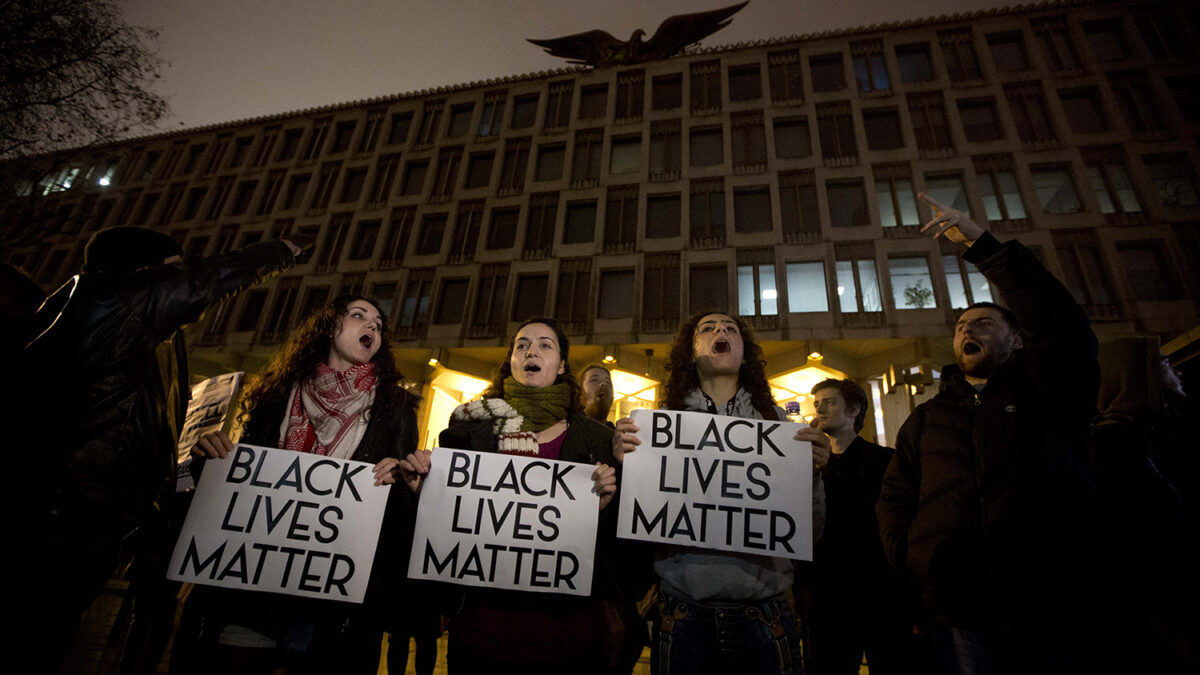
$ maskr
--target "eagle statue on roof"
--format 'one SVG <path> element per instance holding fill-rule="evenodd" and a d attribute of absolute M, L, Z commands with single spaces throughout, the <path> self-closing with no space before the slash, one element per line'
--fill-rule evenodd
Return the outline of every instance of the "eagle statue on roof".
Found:
<path fill-rule="evenodd" d="M 642 29 L 635 30 L 628 41 L 620 41 L 604 30 L 594 30 L 552 39 L 527 39 L 532 43 L 542 48 L 551 55 L 566 58 L 573 64 L 590 65 L 597 68 L 638 63 L 664 59 L 678 53 L 728 25 L 731 21 L 730 17 L 748 4 L 747 0 L 738 4 L 710 11 L 672 16 L 663 21 L 649 41 L 642 40 L 646 33 Z"/>

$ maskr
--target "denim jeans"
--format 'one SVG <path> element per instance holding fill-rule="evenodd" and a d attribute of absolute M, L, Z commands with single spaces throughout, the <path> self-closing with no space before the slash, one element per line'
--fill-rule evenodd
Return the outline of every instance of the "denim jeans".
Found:
<path fill-rule="evenodd" d="M 781 595 L 771 599 L 743 605 L 706 605 L 665 596 L 660 604 L 660 616 L 652 641 L 651 670 L 656 675 L 686 674 L 691 675 L 742 673 L 748 675 L 802 675 L 800 644 L 796 620 L 785 597 Z"/>

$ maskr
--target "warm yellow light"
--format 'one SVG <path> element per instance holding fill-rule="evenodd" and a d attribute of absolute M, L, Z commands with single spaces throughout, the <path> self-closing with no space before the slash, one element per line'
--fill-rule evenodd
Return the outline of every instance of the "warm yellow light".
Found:
<path fill-rule="evenodd" d="M 604 363 L 611 364 L 616 362 L 615 356 L 610 354 L 606 354 L 602 359 Z"/>
<path fill-rule="evenodd" d="M 433 386 L 452 391 L 461 392 L 462 396 L 459 402 L 464 402 L 478 396 L 491 382 L 467 374 L 447 369 L 443 369 L 430 381 Z"/>
<path fill-rule="evenodd" d="M 819 361 L 823 359 L 823 355 L 818 351 L 812 351 L 808 356 L 808 360 Z"/>
<path fill-rule="evenodd" d="M 439 364 L 439 360 L 435 357 L 430 357 L 428 360 L 428 365 L 431 366 L 436 366 Z"/>

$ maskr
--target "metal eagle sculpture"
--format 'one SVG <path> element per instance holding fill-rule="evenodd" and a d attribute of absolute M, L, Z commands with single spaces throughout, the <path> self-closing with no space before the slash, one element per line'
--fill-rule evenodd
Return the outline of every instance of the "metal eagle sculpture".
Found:
<path fill-rule="evenodd" d="M 731 21 L 730 17 L 748 4 L 747 0 L 738 4 L 710 11 L 672 16 L 663 21 L 650 40 L 644 41 L 645 30 L 635 30 L 628 41 L 622 41 L 601 30 L 594 30 L 552 39 L 527 39 L 532 43 L 542 48 L 551 55 L 566 58 L 573 64 L 589 65 L 599 68 L 616 65 L 624 65 L 664 59 L 678 53 L 728 25 Z"/>

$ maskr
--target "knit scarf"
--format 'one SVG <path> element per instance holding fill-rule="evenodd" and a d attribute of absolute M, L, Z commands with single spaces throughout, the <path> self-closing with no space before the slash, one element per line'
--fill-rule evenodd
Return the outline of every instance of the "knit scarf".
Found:
<path fill-rule="evenodd" d="M 498 440 L 499 453 L 538 456 L 537 433 L 566 418 L 570 397 L 570 387 L 564 382 L 545 387 L 529 387 L 521 384 L 510 376 L 503 382 L 504 398 L 483 399 L 461 405 L 452 413 L 452 420 L 462 421 L 475 420 L 491 420 Z"/>
<path fill-rule="evenodd" d="M 323 363 L 318 365 L 316 375 L 295 385 L 290 396 L 292 402 L 285 423 L 282 448 L 345 459 L 351 458 L 357 449 L 367 427 L 367 414 L 373 403 L 378 379 L 374 362 L 354 365 L 345 371 L 338 371 Z"/>

